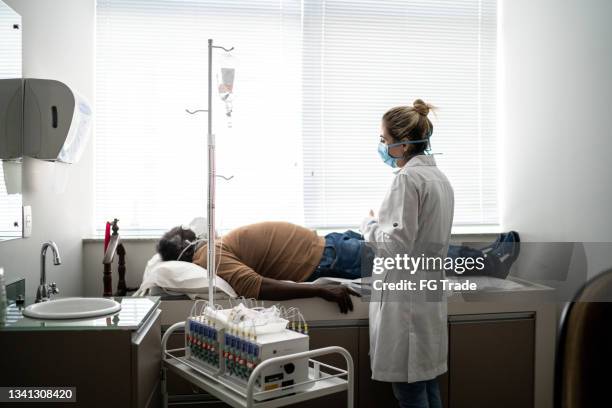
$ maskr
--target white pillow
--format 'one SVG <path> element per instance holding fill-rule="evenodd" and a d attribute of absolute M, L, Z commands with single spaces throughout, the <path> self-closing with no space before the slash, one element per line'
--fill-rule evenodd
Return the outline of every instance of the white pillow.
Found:
<path fill-rule="evenodd" d="M 147 264 L 143 277 L 143 281 L 139 289 L 134 295 L 142 295 L 148 291 L 152 287 L 157 286 L 169 291 L 187 294 L 206 294 L 208 291 L 208 286 L 207 270 L 194 263 L 181 261 L 162 261 L 157 253 Z M 237 297 L 236 293 L 230 285 L 218 275 L 215 280 L 215 287 L 231 297 Z"/>

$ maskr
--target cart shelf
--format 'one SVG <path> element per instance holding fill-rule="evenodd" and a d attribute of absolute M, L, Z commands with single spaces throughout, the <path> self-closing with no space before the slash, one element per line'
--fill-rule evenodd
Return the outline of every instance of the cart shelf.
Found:
<path fill-rule="evenodd" d="M 162 339 L 162 388 L 163 406 L 168 407 L 168 397 L 166 387 L 167 370 L 169 370 L 196 386 L 229 405 L 236 408 L 267 408 L 282 407 L 340 392 L 347 391 L 347 408 L 353 408 L 354 372 L 352 357 L 345 348 L 335 346 L 327 347 L 268 359 L 260 363 L 252 373 L 245 389 L 238 387 L 222 375 L 217 375 L 196 365 L 184 356 L 184 348 L 167 350 L 167 341 L 170 335 L 178 329 L 184 327 L 184 322 L 179 322 L 170 327 L 165 333 Z M 309 358 L 309 380 L 295 384 L 289 387 L 297 390 L 292 393 L 266 400 L 266 395 L 274 396 L 285 387 L 276 390 L 255 392 L 255 380 L 260 370 L 271 364 L 283 363 L 302 358 Z M 343 356 L 347 365 L 346 370 L 322 363 L 311 358 L 331 354 L 339 354 Z M 300 387 L 308 384 L 308 388 Z M 325 367 L 326 371 L 320 369 Z"/>

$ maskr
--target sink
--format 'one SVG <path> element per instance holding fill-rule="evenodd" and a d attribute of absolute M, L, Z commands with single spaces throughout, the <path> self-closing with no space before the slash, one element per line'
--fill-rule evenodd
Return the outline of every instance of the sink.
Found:
<path fill-rule="evenodd" d="M 76 319 L 101 316 L 112 314 L 117 312 L 121 309 L 121 305 L 114 300 L 103 298 L 91 298 L 75 297 L 73 298 L 67 298 L 59 299 L 33 304 L 25 308 L 23 314 L 28 317 L 40 319 Z"/>

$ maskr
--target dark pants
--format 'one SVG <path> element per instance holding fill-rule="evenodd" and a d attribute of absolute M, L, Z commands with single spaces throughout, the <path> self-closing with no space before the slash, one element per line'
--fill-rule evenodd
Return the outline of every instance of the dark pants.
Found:
<path fill-rule="evenodd" d="M 347 279 L 356 279 L 371 275 L 373 256 L 373 250 L 367 246 L 362 235 L 354 231 L 349 230 L 343 233 L 330 233 L 325 236 L 325 248 L 319 266 L 306 281 L 313 281 L 321 277 L 333 277 Z M 471 276 L 480 275 L 497 277 L 504 279 L 508 273 L 507 266 L 502 265 L 496 256 L 484 256 L 483 251 L 465 246 L 449 245 L 447 256 L 451 258 L 470 257 L 474 258 L 484 257 L 484 270 L 480 271 L 476 270 L 466 271 L 460 274 L 450 270 L 446 271 L 446 276 Z"/>
<path fill-rule="evenodd" d="M 399 403 L 400 408 L 442 408 L 442 404 L 438 385 L 438 381 L 435 377 L 433 380 L 421 381 L 410 383 L 400 383 L 396 382 L 392 383 L 393 393 Z"/>

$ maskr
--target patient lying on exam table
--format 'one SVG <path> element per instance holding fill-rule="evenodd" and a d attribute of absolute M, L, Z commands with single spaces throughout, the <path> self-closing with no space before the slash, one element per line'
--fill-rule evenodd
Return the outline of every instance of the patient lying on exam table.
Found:
<path fill-rule="evenodd" d="M 335 259 L 330 259 L 331 248 L 326 248 L 326 238 L 318 236 L 313 230 L 285 222 L 263 222 L 234 229 L 219 239 L 216 243 L 217 274 L 231 285 L 234 290 L 239 296 L 267 300 L 285 300 L 298 298 L 319 297 L 337 303 L 343 314 L 354 308 L 350 295 L 360 296 L 357 292 L 343 285 L 301 285 L 297 283 L 316 279 L 315 272 L 323 273 L 329 269 Z M 165 234 L 158 243 L 158 251 L 164 261 L 173 260 L 190 261 L 207 268 L 207 243 L 202 244 L 193 251 L 190 247 L 181 255 L 182 251 L 195 239 L 195 232 L 176 227 Z M 360 278 L 361 257 L 352 253 L 350 262 L 336 263 L 334 273 L 340 277 Z M 358 252 L 363 243 L 353 238 L 351 250 Z M 345 250 L 350 248 L 338 246 L 335 250 L 344 257 L 349 257 Z"/>
<path fill-rule="evenodd" d="M 317 235 L 315 231 L 287 222 L 264 222 L 236 228 L 220 238 L 216 243 L 217 274 L 231 285 L 239 296 L 267 300 L 285 300 L 298 298 L 319 297 L 337 303 L 343 314 L 354 308 L 350 295 L 360 296 L 354 290 L 342 285 L 303 285 L 298 282 L 313 281 L 322 277 L 334 277 L 348 279 L 362 278 L 362 270 L 371 270 L 371 258 L 362 236 L 354 231 L 347 231 L 343 233 L 331 233 L 323 237 Z M 207 245 L 189 245 L 197 239 L 194 232 L 179 226 L 167 232 L 158 243 L 158 252 L 164 261 L 177 260 L 192 262 L 206 268 L 207 254 Z M 488 255 L 487 267 L 489 275 L 505 278 L 510 265 L 515 258 L 518 236 L 509 234 L 501 234 L 499 239 L 484 250 Z M 483 250 L 451 245 L 449 256 L 473 256 L 483 254 Z"/>

